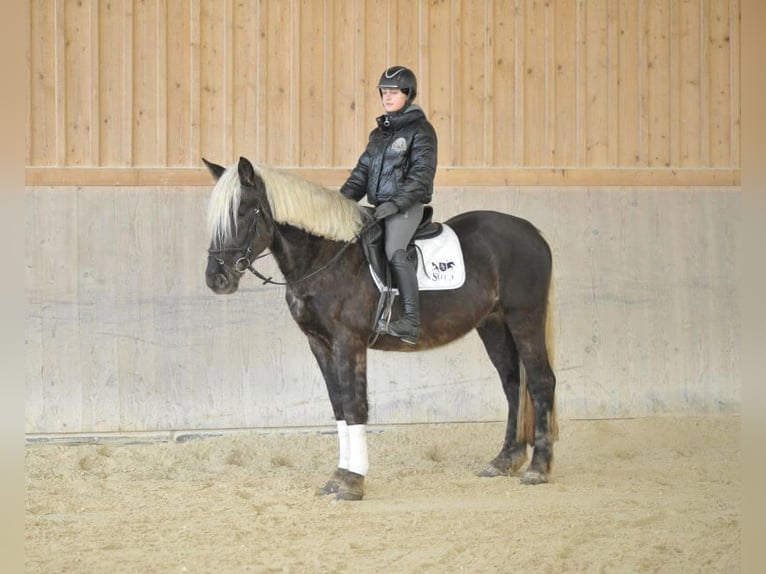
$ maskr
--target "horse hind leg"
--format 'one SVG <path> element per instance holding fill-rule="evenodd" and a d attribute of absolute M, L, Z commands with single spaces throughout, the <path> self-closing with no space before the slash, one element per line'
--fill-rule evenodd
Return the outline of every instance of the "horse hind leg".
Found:
<path fill-rule="evenodd" d="M 508 411 L 505 438 L 500 453 L 477 475 L 485 477 L 507 476 L 519 470 L 527 460 L 527 443 L 518 439 L 518 429 L 520 406 L 520 393 L 521 373 L 518 353 L 515 342 L 503 319 L 498 315 L 490 315 L 482 324 L 477 327 L 477 331 L 494 366 L 499 374 L 508 405 Z"/>
<path fill-rule="evenodd" d="M 538 484 L 547 482 L 551 469 L 553 458 L 553 444 L 558 432 L 556 419 L 554 394 L 556 380 L 549 359 L 547 346 L 545 316 L 540 317 L 534 314 L 519 313 L 509 318 L 509 325 L 517 344 L 517 348 L 527 376 L 527 386 L 534 412 L 534 430 L 526 440 L 533 445 L 532 459 L 521 480 L 525 484 Z"/>

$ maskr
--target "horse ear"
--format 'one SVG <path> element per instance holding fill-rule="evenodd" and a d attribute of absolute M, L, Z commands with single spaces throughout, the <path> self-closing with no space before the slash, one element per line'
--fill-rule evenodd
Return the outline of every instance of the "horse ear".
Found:
<path fill-rule="evenodd" d="M 220 179 L 225 170 L 225 168 L 221 166 L 208 161 L 203 157 L 202 160 L 210 172 L 216 180 Z"/>
<path fill-rule="evenodd" d="M 255 171 L 250 161 L 243 157 L 240 157 L 238 167 L 239 176 L 241 183 L 250 187 L 255 186 Z"/>

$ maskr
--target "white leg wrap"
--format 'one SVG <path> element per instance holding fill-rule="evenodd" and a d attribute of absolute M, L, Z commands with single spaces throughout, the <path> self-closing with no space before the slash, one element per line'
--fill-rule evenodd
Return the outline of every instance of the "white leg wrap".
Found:
<path fill-rule="evenodd" d="M 339 457 L 338 468 L 345 469 L 349 468 L 350 457 L 349 434 L 349 428 L 345 420 L 336 421 L 338 434 L 339 448 Z"/>
<path fill-rule="evenodd" d="M 349 471 L 366 476 L 369 466 L 367 445 L 366 436 L 366 425 L 361 424 L 357 425 L 352 425 L 348 426 L 349 444 Z"/>

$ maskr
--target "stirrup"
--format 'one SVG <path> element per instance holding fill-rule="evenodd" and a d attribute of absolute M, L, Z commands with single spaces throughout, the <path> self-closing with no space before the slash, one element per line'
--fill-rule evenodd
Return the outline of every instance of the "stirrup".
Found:
<path fill-rule="evenodd" d="M 419 338 L 420 332 L 419 326 L 414 326 L 410 324 L 406 324 L 402 325 L 401 323 L 405 323 L 407 321 L 400 318 L 396 321 L 388 324 L 386 327 L 385 333 L 398 338 L 404 342 L 413 345 L 417 344 Z M 401 328 L 401 331 L 397 331 L 397 328 Z"/>

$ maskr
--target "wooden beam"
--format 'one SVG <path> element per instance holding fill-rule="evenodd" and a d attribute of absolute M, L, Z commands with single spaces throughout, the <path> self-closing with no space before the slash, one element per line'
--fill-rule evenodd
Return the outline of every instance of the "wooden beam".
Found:
<path fill-rule="evenodd" d="M 741 186 L 741 170 L 729 169 L 644 169 L 638 168 L 616 169 L 492 168 L 461 168 L 439 168 L 435 182 L 437 186 L 460 186 L 473 187 L 523 185 L 530 186 Z M 85 168 L 27 167 L 25 171 L 25 185 L 32 186 L 207 186 L 212 184 L 210 175 L 205 168 Z M 349 170 L 340 168 L 285 168 L 286 171 L 327 187 L 339 187 L 349 174 Z"/>

